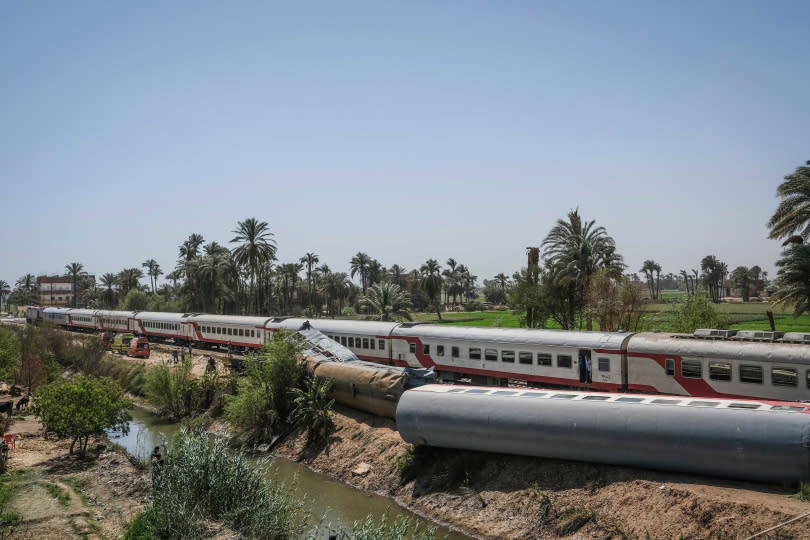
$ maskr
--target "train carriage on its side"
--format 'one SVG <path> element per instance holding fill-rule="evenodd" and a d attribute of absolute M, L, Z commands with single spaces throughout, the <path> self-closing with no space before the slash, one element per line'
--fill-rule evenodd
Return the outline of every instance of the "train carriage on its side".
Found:
<path fill-rule="evenodd" d="M 433 367 L 442 380 L 471 382 L 475 384 L 503 384 L 510 379 L 524 380 L 531 385 L 554 385 L 616 390 L 623 386 L 624 349 L 632 334 L 622 333 L 466 327 L 461 326 L 405 325 L 396 327 L 392 334 L 392 353 L 395 364 L 419 367 Z"/>
<path fill-rule="evenodd" d="M 787 333 L 779 342 L 746 340 L 744 333 L 729 333 L 731 337 L 722 339 L 699 339 L 700 334 L 723 333 L 727 331 L 704 330 L 692 335 L 675 335 L 659 333 L 644 333 L 634 335 L 627 348 L 628 390 L 681 395 L 724 397 L 742 397 L 796 401 L 810 401 L 810 346 L 790 342 L 793 336 Z"/>
<path fill-rule="evenodd" d="M 243 349 L 254 349 L 263 346 L 267 332 L 265 325 L 270 318 L 266 317 L 219 315 L 204 314 L 190 314 L 184 324 L 188 327 L 187 332 L 190 332 L 191 339 L 200 343 Z"/>

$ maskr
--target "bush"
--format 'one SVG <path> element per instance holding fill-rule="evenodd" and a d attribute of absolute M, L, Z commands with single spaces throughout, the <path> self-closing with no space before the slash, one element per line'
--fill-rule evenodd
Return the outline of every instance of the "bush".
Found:
<path fill-rule="evenodd" d="M 131 524 L 124 538 L 129 539 L 155 538 L 170 539 L 200 538 L 205 536 L 204 522 L 210 520 L 223 522 L 246 538 L 297 538 L 305 529 L 306 523 L 301 517 L 301 502 L 295 500 L 280 487 L 271 486 L 264 477 L 265 462 L 249 460 L 243 453 L 228 453 L 226 438 L 215 436 L 212 444 L 205 431 L 182 428 L 174 439 L 165 464 L 160 469 L 159 490 L 155 492 L 153 501 Z"/>
<path fill-rule="evenodd" d="M 726 328 L 729 322 L 722 316 L 716 312 L 710 299 L 705 293 L 699 292 L 694 294 L 686 299 L 679 302 L 680 305 L 676 312 L 673 324 L 673 332 L 691 333 L 698 328 Z"/>
<path fill-rule="evenodd" d="M 408 517 L 399 518 L 392 523 L 388 523 L 389 516 L 385 513 L 377 523 L 371 513 L 362 521 L 354 521 L 351 533 L 343 531 L 337 536 L 342 540 L 376 540 L 380 539 L 393 540 L 409 539 L 414 540 L 431 540 L 435 537 L 436 527 L 428 526 L 423 528 L 421 524 Z"/>
<path fill-rule="evenodd" d="M 324 442 L 334 428 L 332 408 L 334 404 L 334 399 L 330 400 L 327 397 L 332 388 L 334 380 L 315 377 L 310 378 L 308 376 L 303 389 L 294 388 L 295 399 L 295 408 L 292 415 L 294 422 L 307 430 L 307 444 L 316 444 Z"/>
<path fill-rule="evenodd" d="M 186 416 L 191 412 L 194 395 L 198 383 L 191 377 L 192 362 L 187 355 L 180 364 L 174 367 L 164 363 L 148 371 L 145 378 L 144 390 L 149 401 L 163 412 L 176 417 Z"/>

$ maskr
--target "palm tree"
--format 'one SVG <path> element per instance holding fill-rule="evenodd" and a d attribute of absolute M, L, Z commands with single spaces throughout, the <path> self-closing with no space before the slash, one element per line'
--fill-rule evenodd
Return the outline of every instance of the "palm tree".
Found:
<path fill-rule="evenodd" d="M 65 264 L 66 276 L 71 278 L 72 284 L 72 307 L 76 307 L 79 294 L 78 288 L 77 286 L 79 277 L 87 275 L 87 272 L 83 270 L 83 265 L 77 262 L 73 262 L 66 265 Z"/>
<path fill-rule="evenodd" d="M 806 241 L 810 238 L 810 161 L 807 161 L 805 166 L 799 166 L 793 174 L 785 176 L 784 181 L 777 189 L 777 195 L 783 199 L 766 225 L 770 228 L 769 238 L 779 240 L 790 237 L 788 241 L 798 239 Z"/>
<path fill-rule="evenodd" d="M 701 269 L 703 273 L 702 277 L 707 288 L 712 302 L 719 303 L 721 294 L 722 285 L 727 269 L 727 265 L 719 260 L 713 255 L 708 255 L 701 260 Z"/>
<path fill-rule="evenodd" d="M 102 298 L 106 307 L 111 310 L 116 304 L 116 292 L 114 289 L 118 282 L 118 277 L 114 274 L 110 273 L 106 273 L 101 276 L 100 282 L 105 289 L 102 294 Z"/>
<path fill-rule="evenodd" d="M 361 297 L 361 304 L 367 306 L 377 319 L 383 321 L 391 321 L 393 316 L 411 320 L 411 316 L 409 310 L 411 306 L 410 296 L 406 291 L 402 291 L 398 284 L 390 282 L 383 282 L 385 283 L 372 285 L 368 290 L 368 294 Z"/>
<path fill-rule="evenodd" d="M 775 290 L 771 297 L 774 305 L 794 305 L 794 318 L 810 310 L 810 245 L 804 244 L 798 244 L 790 247 L 782 253 L 782 258 L 775 264 L 779 268 L 775 282 Z"/>
<path fill-rule="evenodd" d="M 330 315 L 334 316 L 340 313 L 343 308 L 343 303 L 347 297 L 349 292 L 349 277 L 346 273 L 340 272 L 326 274 L 324 277 L 324 287 L 327 298 L 327 309 Z"/>
<path fill-rule="evenodd" d="M 611 277 L 620 277 L 624 268 L 621 256 L 616 253 L 614 240 L 607 233 L 604 227 L 595 225 L 595 221 L 583 221 L 577 210 L 569 212 L 567 221 L 558 220 L 542 243 L 544 260 L 553 270 L 553 274 L 561 285 L 573 284 L 572 290 L 576 297 L 567 300 L 575 305 L 578 312 L 582 313 L 584 308 L 585 295 L 590 277 L 600 268 L 605 268 Z M 588 331 L 592 328 L 592 321 L 589 316 L 586 321 Z"/>
<path fill-rule="evenodd" d="M 155 294 L 157 286 L 157 282 L 158 276 L 163 274 L 159 264 L 153 259 L 148 259 L 142 263 L 142 267 L 147 268 L 147 274 L 150 278 L 150 284 L 152 289 L 152 293 Z"/>
<path fill-rule="evenodd" d="M 403 267 L 397 264 L 393 264 L 390 268 L 388 274 L 388 278 L 391 282 L 395 283 L 401 287 L 399 288 L 405 288 L 407 270 Z"/>
<path fill-rule="evenodd" d="M 501 298 L 503 303 L 507 303 L 507 296 L 506 289 L 509 282 L 509 277 L 502 273 L 500 273 L 494 276 L 494 280 L 501 290 Z"/>
<path fill-rule="evenodd" d="M 350 274 L 352 278 L 359 273 L 361 280 L 361 286 L 364 294 L 366 293 L 368 282 L 368 276 L 372 259 L 365 253 L 359 252 L 354 256 L 353 256 L 350 262 Z"/>
<path fill-rule="evenodd" d="M 278 270 L 279 289 L 282 302 L 282 309 L 285 313 L 290 311 L 295 294 L 295 291 L 298 280 L 299 274 L 303 269 L 303 265 L 299 263 L 288 263 L 279 265 Z"/>
<path fill-rule="evenodd" d="M 308 303 L 311 310 L 313 307 L 313 276 L 312 267 L 319 262 L 319 258 L 317 254 L 308 252 L 300 259 L 300 263 L 305 264 L 307 269 L 308 293 Z"/>
<path fill-rule="evenodd" d="M 252 217 L 238 223 L 237 229 L 233 231 L 236 235 L 230 242 L 243 242 L 240 246 L 233 250 L 233 259 L 236 264 L 247 269 L 250 279 L 250 289 L 254 297 L 254 314 L 258 301 L 255 289 L 255 280 L 261 266 L 275 260 L 277 248 L 275 240 L 271 239 L 274 234 L 270 232 L 268 222 L 259 221 Z"/>
<path fill-rule="evenodd" d="M 16 288 L 21 291 L 20 298 L 20 303 L 26 305 L 32 304 L 35 298 L 36 288 L 36 277 L 32 274 L 29 273 L 18 279 L 15 283 Z"/>
<path fill-rule="evenodd" d="M 134 268 L 126 268 L 120 272 L 117 277 L 117 283 L 120 288 L 122 297 L 126 296 L 130 290 L 139 288 L 139 280 L 144 277 L 144 273 L 138 268 L 132 267 Z"/>
<path fill-rule="evenodd" d="M 440 271 L 440 266 L 435 259 L 430 259 L 420 267 L 421 278 L 420 281 L 420 287 L 431 300 L 435 307 L 438 318 L 441 322 L 440 302 L 440 298 L 442 287 L 442 279 Z"/>
<path fill-rule="evenodd" d="M 4 280 L 0 280 L 0 311 L 2 311 L 2 306 L 4 302 L 5 298 L 7 298 L 11 291 L 10 285 Z"/>
<path fill-rule="evenodd" d="M 658 299 L 660 291 L 660 274 L 662 267 L 653 260 L 645 260 L 640 271 L 645 274 L 646 279 L 651 298 L 654 300 Z"/>

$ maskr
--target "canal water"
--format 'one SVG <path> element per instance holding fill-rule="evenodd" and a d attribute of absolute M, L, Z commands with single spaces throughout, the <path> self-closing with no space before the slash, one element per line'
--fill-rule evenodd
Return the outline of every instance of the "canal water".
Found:
<path fill-rule="evenodd" d="M 267 468 L 267 478 L 274 482 L 283 482 L 294 498 L 303 501 L 305 511 L 309 514 L 311 523 L 319 527 L 321 531 L 336 530 L 350 531 L 354 522 L 364 520 L 369 513 L 377 520 L 387 512 L 389 524 L 401 517 L 408 517 L 425 525 L 434 525 L 427 520 L 399 506 L 392 500 L 357 489 L 318 473 L 313 472 L 301 464 L 280 458 L 271 458 Z M 154 446 L 162 446 L 179 428 L 179 424 L 166 421 L 136 406 L 131 412 L 133 418 L 128 435 L 110 432 L 111 441 L 125 448 L 131 454 L 146 461 Z M 434 537 L 438 540 L 462 540 L 470 537 L 446 527 L 439 526 Z"/>

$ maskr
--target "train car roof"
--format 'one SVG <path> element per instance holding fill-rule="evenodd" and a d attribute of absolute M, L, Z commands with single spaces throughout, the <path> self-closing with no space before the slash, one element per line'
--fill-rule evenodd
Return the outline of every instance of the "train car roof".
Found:
<path fill-rule="evenodd" d="M 47 307 L 42 310 L 43 313 L 45 313 L 66 314 L 68 312 L 73 308 L 63 308 L 51 307 Z"/>
<path fill-rule="evenodd" d="M 70 309 L 69 312 L 70 315 L 95 315 L 96 311 L 97 310 L 89 309 L 82 309 L 76 308 L 74 309 Z"/>
<path fill-rule="evenodd" d="M 212 324 L 221 324 L 247 326 L 253 328 L 264 326 L 269 317 L 245 316 L 226 315 L 206 314 L 190 314 L 185 320 L 199 323 Z"/>
<path fill-rule="evenodd" d="M 176 322 L 182 322 L 184 319 L 184 314 L 180 313 L 162 312 L 147 312 L 137 312 L 134 316 L 134 318 L 143 320 L 146 319 L 157 321 Z"/>
<path fill-rule="evenodd" d="M 132 311 L 128 311 L 106 310 L 98 310 L 95 312 L 97 316 L 110 317 L 125 317 L 129 318 L 134 316 L 138 312 Z"/>
<path fill-rule="evenodd" d="M 627 347 L 628 353 L 646 353 L 687 357 L 705 357 L 721 359 L 755 360 L 775 363 L 782 362 L 800 362 L 810 364 L 810 346 L 803 344 L 716 339 L 698 339 L 686 334 L 643 333 L 633 335 Z"/>
<path fill-rule="evenodd" d="M 354 334 L 380 336 L 388 336 L 391 332 L 399 323 L 393 322 L 349 320 L 321 319 L 289 318 L 281 320 L 270 320 L 267 324 L 267 329 L 274 329 L 281 328 L 292 331 L 296 331 L 300 329 L 304 323 L 308 321 L 311 327 L 323 333 L 329 333 Z"/>
<path fill-rule="evenodd" d="M 483 327 L 447 326 L 431 324 L 426 325 L 402 326 L 395 329 L 394 336 L 412 336 L 426 338 L 456 340 L 462 340 L 467 342 L 488 341 L 509 344 L 540 344 L 552 346 L 562 346 L 591 348 L 595 349 L 606 348 L 617 350 L 621 349 L 623 343 L 634 334 L 614 332 L 572 331 L 540 329 L 500 328 Z"/>

